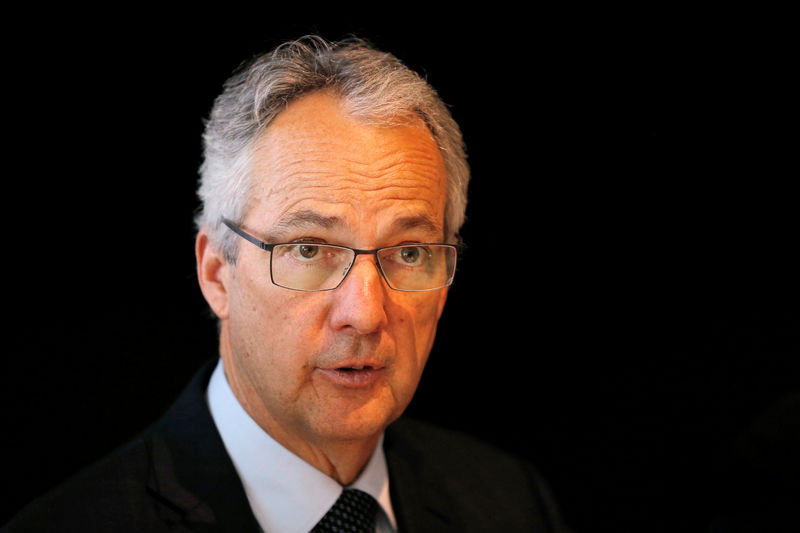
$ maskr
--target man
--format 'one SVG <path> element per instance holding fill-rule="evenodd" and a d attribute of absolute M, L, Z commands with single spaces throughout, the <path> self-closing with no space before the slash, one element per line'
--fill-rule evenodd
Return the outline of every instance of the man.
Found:
<path fill-rule="evenodd" d="M 562 525 L 537 474 L 523 463 L 469 439 L 400 418 L 418 386 L 455 271 L 457 234 L 463 221 L 469 173 L 458 127 L 432 88 L 393 57 L 356 40 L 332 44 L 311 36 L 259 57 L 229 80 L 215 104 L 206 128 L 196 255 L 200 289 L 219 320 L 219 361 L 203 370 L 163 419 L 139 439 L 25 510 L 7 530 L 154 531 L 335 531 L 326 525 L 358 513 L 366 530 L 389 531 L 558 531 Z"/>

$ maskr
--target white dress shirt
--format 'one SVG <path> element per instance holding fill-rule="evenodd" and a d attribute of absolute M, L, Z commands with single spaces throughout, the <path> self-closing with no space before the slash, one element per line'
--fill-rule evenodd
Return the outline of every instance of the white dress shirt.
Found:
<path fill-rule="evenodd" d="M 237 400 L 228 383 L 220 360 L 212 374 L 207 391 L 207 399 L 212 417 L 241 480 L 255 517 L 265 533 L 308 533 L 333 505 L 343 490 L 341 485 L 278 443 L 251 418 Z M 376 533 L 392 533 L 396 531 L 396 523 L 390 500 L 388 472 L 382 445 L 382 435 L 375 451 L 359 477 L 350 486 L 372 495 L 380 504 Z"/>

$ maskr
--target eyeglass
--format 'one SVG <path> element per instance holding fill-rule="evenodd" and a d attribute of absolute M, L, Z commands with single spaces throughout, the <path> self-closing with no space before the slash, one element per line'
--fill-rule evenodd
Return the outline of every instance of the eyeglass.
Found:
<path fill-rule="evenodd" d="M 243 230 L 230 220 L 223 218 L 223 223 L 232 231 L 249 242 L 270 253 L 270 274 L 272 283 L 283 288 L 301 291 L 326 291 L 335 289 L 341 285 L 353 266 L 358 255 L 374 255 L 380 272 L 390 288 L 400 291 L 414 292 L 435 290 L 451 285 L 455 274 L 457 251 L 456 246 L 436 243 L 417 243 L 367 250 L 355 249 L 338 245 L 302 242 L 270 244 L 264 242 Z"/>

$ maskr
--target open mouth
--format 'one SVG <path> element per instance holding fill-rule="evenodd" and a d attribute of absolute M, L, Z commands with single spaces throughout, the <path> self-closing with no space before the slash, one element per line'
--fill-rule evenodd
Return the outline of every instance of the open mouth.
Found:
<path fill-rule="evenodd" d="M 376 383 L 385 377 L 384 367 L 377 365 L 368 365 L 349 365 L 326 369 L 319 369 L 320 374 L 332 383 L 338 386 L 343 386 L 349 388 L 364 388 L 369 387 Z"/>

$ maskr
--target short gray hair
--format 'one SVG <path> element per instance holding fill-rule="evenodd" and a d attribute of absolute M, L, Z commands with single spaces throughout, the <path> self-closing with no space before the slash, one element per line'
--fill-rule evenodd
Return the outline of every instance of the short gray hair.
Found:
<path fill-rule="evenodd" d="M 447 194 L 444 225 L 446 241 L 459 241 L 458 233 L 464 221 L 470 172 L 460 129 L 436 91 L 422 78 L 393 55 L 377 50 L 365 41 L 354 38 L 332 43 L 316 36 L 307 36 L 298 40 L 286 43 L 248 63 L 225 82 L 223 92 L 216 98 L 204 131 L 204 158 L 201 166 L 198 194 L 202 204 L 195 221 L 198 229 L 208 228 L 209 237 L 230 262 L 235 260 L 237 247 L 236 237 L 221 224 L 223 217 L 239 222 L 244 218 L 253 185 L 249 175 L 251 154 L 257 140 L 275 117 L 297 98 L 318 90 L 331 89 L 345 102 L 351 115 L 373 124 L 390 125 L 403 123 L 413 116 L 420 117 L 430 130 L 442 154 L 447 177 Z"/>

